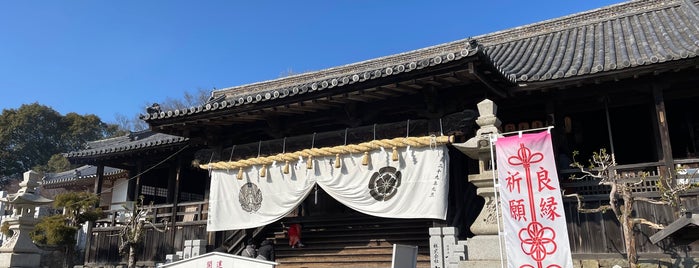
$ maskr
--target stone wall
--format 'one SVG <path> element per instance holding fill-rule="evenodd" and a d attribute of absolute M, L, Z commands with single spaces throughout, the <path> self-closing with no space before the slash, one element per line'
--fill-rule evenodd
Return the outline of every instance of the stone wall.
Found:
<path fill-rule="evenodd" d="M 41 257 L 40 266 L 42 268 L 62 268 L 64 262 L 66 258 L 64 249 L 62 247 L 52 246 L 47 246 L 37 246 L 42 250 Z M 74 265 L 81 264 L 82 262 L 77 253 L 74 256 L 73 263 Z"/>

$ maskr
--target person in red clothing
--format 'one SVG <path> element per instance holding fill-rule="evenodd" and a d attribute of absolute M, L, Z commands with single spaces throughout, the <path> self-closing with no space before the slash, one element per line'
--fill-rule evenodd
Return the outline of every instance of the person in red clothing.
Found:
<path fill-rule="evenodd" d="M 290 225 L 288 229 L 288 232 L 289 244 L 292 248 L 299 247 L 304 247 L 305 245 L 301 243 L 301 225 L 297 223 L 293 223 L 295 224 Z"/>

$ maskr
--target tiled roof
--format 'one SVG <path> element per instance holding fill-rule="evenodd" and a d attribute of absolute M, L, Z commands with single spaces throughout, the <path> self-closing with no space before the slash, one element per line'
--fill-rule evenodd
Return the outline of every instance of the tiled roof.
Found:
<path fill-rule="evenodd" d="M 448 43 L 366 61 L 332 68 L 314 72 L 305 73 L 268 81 L 217 90 L 213 92 L 212 99 L 209 103 L 187 109 L 182 109 L 152 113 L 142 114 L 140 119 L 147 120 L 170 118 L 185 116 L 206 112 L 260 103 L 277 99 L 335 89 L 354 84 L 413 71 L 444 64 L 480 54 L 480 47 L 472 39 L 464 39 Z"/>
<path fill-rule="evenodd" d="M 519 82 L 543 81 L 591 74 L 696 57 L 699 52 L 699 15 L 696 4 L 688 0 L 644 0 L 629 2 L 555 19 L 474 38 L 485 47 L 485 52 L 503 74 Z"/>
<path fill-rule="evenodd" d="M 43 179 L 42 185 L 46 186 L 50 186 L 72 184 L 87 183 L 93 181 L 97 176 L 97 166 L 85 165 L 72 170 L 56 173 L 47 173 Z M 104 167 L 104 173 L 105 177 L 123 177 L 128 176 L 128 171 L 116 168 L 108 167 Z"/>
<path fill-rule="evenodd" d="M 204 105 L 183 109 L 148 113 L 140 116 L 144 121 L 188 116 L 246 105 L 252 105 L 290 96 L 313 93 L 429 67 L 476 55 L 487 64 L 491 64 L 506 81 L 527 83 L 577 77 L 696 57 L 699 52 L 699 13 L 696 1 L 688 0 L 636 0 L 511 29 L 348 65 L 262 82 L 214 91 L 210 102 Z"/>
<path fill-rule="evenodd" d="M 141 132 L 134 132 L 124 136 L 90 142 L 88 142 L 86 148 L 82 150 L 70 152 L 64 155 L 68 158 L 77 158 L 122 153 L 130 151 L 134 151 L 147 148 L 172 145 L 185 142 L 189 140 L 188 138 L 166 134 L 149 131 L 143 131 Z"/>

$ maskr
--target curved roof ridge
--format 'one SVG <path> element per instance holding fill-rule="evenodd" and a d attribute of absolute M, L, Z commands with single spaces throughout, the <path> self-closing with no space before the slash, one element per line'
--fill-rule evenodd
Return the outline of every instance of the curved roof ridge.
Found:
<path fill-rule="evenodd" d="M 42 185 L 47 186 L 52 186 L 68 184 L 74 184 L 80 181 L 88 181 L 97 177 L 97 166 L 91 165 L 84 165 L 79 167 L 60 172 L 48 173 L 42 178 Z M 128 170 L 105 166 L 103 172 L 104 178 L 124 177 L 128 176 Z"/>
<path fill-rule="evenodd" d="M 90 157 L 100 155 L 123 153 L 140 150 L 146 148 L 151 148 L 161 146 L 170 146 L 190 141 L 189 138 L 163 133 L 156 132 L 149 130 L 145 130 L 145 131 L 133 132 L 124 136 L 121 136 L 119 140 L 110 140 L 110 142 L 104 142 L 96 141 L 92 144 L 95 146 L 80 150 L 68 152 L 63 155 L 69 158 Z"/>
<path fill-rule="evenodd" d="M 222 95 L 232 95 L 247 94 L 267 90 L 294 86 L 341 76 L 346 75 L 351 75 L 360 72 L 388 67 L 397 64 L 420 60 L 432 56 L 440 55 L 450 52 L 458 52 L 462 49 L 470 47 L 469 43 L 472 38 L 464 38 L 458 40 L 413 50 L 347 64 L 320 70 L 307 72 L 273 79 L 220 89 L 215 90 L 211 93 L 214 98 Z"/>
<path fill-rule="evenodd" d="M 481 44 L 486 46 L 518 40 L 549 33 L 575 28 L 582 26 L 613 20 L 618 18 L 665 8 L 675 6 L 681 5 L 681 0 L 631 0 L 633 1 L 624 2 L 606 6 L 564 16 L 507 29 L 472 37 Z"/>

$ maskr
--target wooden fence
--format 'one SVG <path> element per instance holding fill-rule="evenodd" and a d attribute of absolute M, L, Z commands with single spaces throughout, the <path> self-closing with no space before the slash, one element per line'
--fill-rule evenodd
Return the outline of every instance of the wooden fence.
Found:
<path fill-rule="evenodd" d="M 621 226 L 612 211 L 593 213 L 582 213 L 578 211 L 576 198 L 564 198 L 570 243 L 572 252 L 578 256 L 598 256 L 602 254 L 617 254 L 624 253 L 625 249 Z M 660 181 L 669 178 L 666 182 L 677 184 L 696 184 L 699 174 L 697 167 L 699 159 L 675 161 L 676 166 L 669 169 L 661 162 L 657 162 L 615 166 L 610 169 L 612 174 L 631 185 L 633 197 L 644 197 L 656 199 L 660 197 L 659 186 Z M 585 208 L 593 208 L 608 204 L 610 186 L 600 185 L 598 181 L 592 178 L 576 179 L 570 179 L 570 176 L 580 178 L 579 170 L 564 170 L 559 172 L 562 187 L 566 193 L 576 193 L 583 196 L 583 204 Z M 637 248 L 640 255 L 661 256 L 658 254 L 686 254 L 687 247 L 674 244 L 673 240 L 667 239 L 656 244 L 651 243 L 649 238 L 657 231 L 643 225 L 638 225 L 636 234 Z M 636 201 L 633 206 L 635 217 L 641 217 L 653 222 L 668 225 L 674 221 L 678 212 L 669 206 Z M 699 208 L 699 188 L 693 188 L 681 194 L 682 208 L 688 210 Z M 620 197 L 618 203 L 623 203 Z"/>
<path fill-rule="evenodd" d="M 151 206 L 153 221 L 158 229 L 166 229 L 166 232 L 159 232 L 152 228 L 147 228 L 143 237 L 143 247 L 139 248 L 136 260 L 149 260 L 138 262 L 142 265 L 152 267 L 158 262 L 164 262 L 167 254 L 171 254 L 184 249 L 184 240 L 206 239 L 208 235 L 206 228 L 206 223 L 208 208 L 208 202 L 199 202 L 180 203 L 173 212 L 172 205 L 161 205 Z M 97 222 L 90 235 L 91 242 L 86 254 L 85 265 L 90 267 L 105 265 L 125 264 L 127 259 L 119 253 L 119 233 L 124 220 L 129 215 L 123 215 L 124 211 L 106 211 L 107 217 Z"/>

